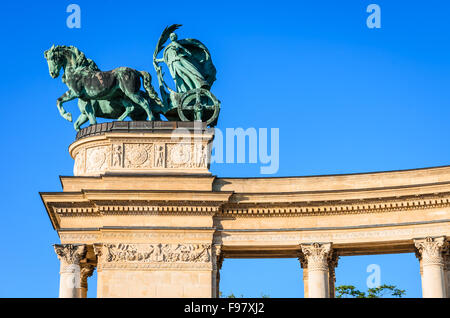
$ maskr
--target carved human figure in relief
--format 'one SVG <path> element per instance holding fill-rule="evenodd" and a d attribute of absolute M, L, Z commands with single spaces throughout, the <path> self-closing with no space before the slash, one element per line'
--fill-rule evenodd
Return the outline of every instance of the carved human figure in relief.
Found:
<path fill-rule="evenodd" d="M 171 155 L 171 160 L 173 164 L 177 165 L 181 165 L 186 164 L 190 160 L 191 152 L 189 146 L 181 144 L 177 144 L 172 148 Z"/>
<path fill-rule="evenodd" d="M 83 152 L 79 152 L 76 156 L 75 158 L 74 173 L 75 175 L 80 174 L 83 172 L 84 168 L 84 154 Z"/>
<path fill-rule="evenodd" d="M 202 167 L 206 166 L 206 164 L 207 152 L 206 154 L 207 147 L 204 147 L 206 146 L 200 144 L 196 144 L 195 147 L 195 163 L 196 167 Z"/>
<path fill-rule="evenodd" d="M 162 145 L 157 145 L 156 148 L 156 154 L 155 159 L 156 157 L 155 163 L 155 167 L 163 167 L 164 165 L 164 146 Z"/>
<path fill-rule="evenodd" d="M 122 160 L 122 146 L 120 145 L 113 145 L 112 165 L 114 167 L 116 167 L 121 166 Z"/>

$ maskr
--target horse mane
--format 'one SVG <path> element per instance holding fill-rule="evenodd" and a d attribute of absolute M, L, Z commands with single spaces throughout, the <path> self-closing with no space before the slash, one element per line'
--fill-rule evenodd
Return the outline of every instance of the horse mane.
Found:
<path fill-rule="evenodd" d="M 75 63 L 74 67 L 77 68 L 86 68 L 92 71 L 100 71 L 100 70 L 94 61 L 86 57 L 84 53 L 80 51 L 77 47 L 73 46 L 66 46 L 62 45 L 55 47 L 55 49 L 58 53 L 60 50 L 71 52 L 70 53 L 74 54 L 76 58 L 74 62 Z"/>

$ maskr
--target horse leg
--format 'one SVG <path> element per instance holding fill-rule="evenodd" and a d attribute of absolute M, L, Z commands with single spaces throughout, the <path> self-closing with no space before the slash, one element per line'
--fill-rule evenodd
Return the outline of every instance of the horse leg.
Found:
<path fill-rule="evenodd" d="M 57 106 L 61 116 L 67 120 L 71 122 L 72 122 L 72 117 L 71 113 L 67 112 L 66 111 L 62 105 L 63 105 L 63 103 L 70 101 L 78 97 L 78 94 L 77 94 L 71 90 L 69 90 L 62 95 L 62 96 L 57 99 Z"/>
<path fill-rule="evenodd" d="M 148 118 L 150 121 L 154 121 L 155 119 L 155 117 L 152 111 L 151 112 L 151 107 L 149 102 L 143 95 L 140 91 L 135 94 L 130 94 L 130 99 L 139 105 L 144 109 L 148 116 Z"/>
<path fill-rule="evenodd" d="M 88 118 L 91 125 L 95 125 L 97 122 L 96 120 L 94 108 L 91 102 L 89 101 L 87 101 L 85 107 L 85 112 Z"/>
<path fill-rule="evenodd" d="M 86 112 L 86 106 L 88 103 L 87 101 L 80 99 L 78 101 L 78 105 L 80 112 L 80 114 L 74 124 L 74 129 L 77 131 L 79 131 L 80 126 L 86 122 L 88 118 Z"/>
<path fill-rule="evenodd" d="M 123 114 L 118 118 L 118 121 L 122 121 L 134 110 L 135 106 L 133 103 L 125 98 L 122 101 L 123 105 L 125 106 L 125 110 Z"/>
<path fill-rule="evenodd" d="M 145 111 L 146 112 L 149 119 L 151 121 L 155 120 L 155 118 L 150 108 L 150 105 L 148 101 L 145 97 L 143 97 L 141 92 L 139 91 L 135 93 L 130 92 L 126 90 L 124 90 L 125 95 L 129 98 L 135 103 L 142 107 Z"/>
<path fill-rule="evenodd" d="M 74 127 L 76 131 L 78 131 L 80 130 L 80 126 L 84 124 L 84 123 L 88 121 L 88 117 L 86 113 L 82 112 L 74 124 Z"/>
<path fill-rule="evenodd" d="M 124 69 L 117 73 L 118 77 L 118 85 L 120 89 L 130 101 L 134 103 L 134 104 L 143 108 L 147 114 L 149 120 L 155 120 L 151 110 L 149 101 L 147 96 L 145 96 L 143 92 L 140 91 L 141 81 L 140 79 L 141 75 L 137 71 L 129 69 Z"/>

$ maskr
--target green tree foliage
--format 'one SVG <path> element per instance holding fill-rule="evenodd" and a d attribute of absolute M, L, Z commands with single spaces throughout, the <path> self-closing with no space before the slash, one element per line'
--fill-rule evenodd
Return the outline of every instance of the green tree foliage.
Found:
<path fill-rule="evenodd" d="M 219 292 L 219 297 L 222 298 L 238 298 L 238 297 L 235 296 L 233 292 L 230 292 L 232 293 L 226 296 L 224 296 L 222 292 Z M 269 298 L 271 297 L 267 294 L 261 293 L 261 298 Z M 241 294 L 239 298 L 243 298 L 244 298 L 244 295 Z"/>
<path fill-rule="evenodd" d="M 336 298 L 383 298 L 384 296 L 402 298 L 406 293 L 406 291 L 400 289 L 393 285 L 382 284 L 378 287 L 374 288 L 369 288 L 366 293 L 359 290 L 353 285 L 340 285 L 335 288 L 336 292 Z"/>

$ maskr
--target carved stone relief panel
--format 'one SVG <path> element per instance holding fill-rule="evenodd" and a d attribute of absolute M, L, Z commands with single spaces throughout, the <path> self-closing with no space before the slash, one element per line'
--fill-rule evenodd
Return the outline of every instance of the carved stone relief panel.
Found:
<path fill-rule="evenodd" d="M 150 143 L 146 144 L 128 143 L 124 143 L 124 164 L 125 168 L 151 168 L 153 165 L 153 144 Z"/>
<path fill-rule="evenodd" d="M 85 156 L 85 151 L 86 150 L 82 149 L 77 154 L 75 158 L 74 171 L 74 176 L 81 175 L 85 172 L 85 161 L 86 163 Z"/>
<path fill-rule="evenodd" d="M 87 157 L 86 166 L 86 172 L 89 173 L 94 172 L 101 171 L 105 170 L 108 166 L 109 162 L 110 147 L 106 146 L 99 146 L 86 149 L 86 159 Z"/>
<path fill-rule="evenodd" d="M 186 144 L 179 143 L 177 144 L 167 144 L 168 155 L 167 160 L 167 168 L 187 168 L 191 166 L 192 160 L 191 156 L 192 154 L 191 144 Z"/>

